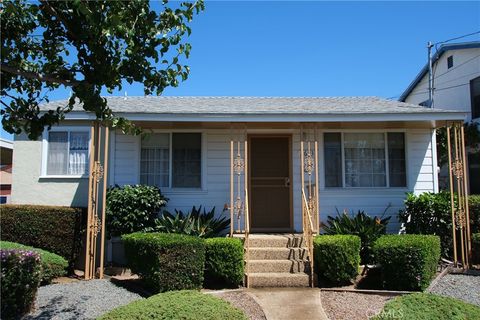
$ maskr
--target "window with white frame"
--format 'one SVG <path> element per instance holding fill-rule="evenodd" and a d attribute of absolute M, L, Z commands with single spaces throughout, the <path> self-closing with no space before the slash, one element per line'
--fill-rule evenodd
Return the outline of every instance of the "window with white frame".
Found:
<path fill-rule="evenodd" d="M 58 176 L 62 175 L 69 176 L 80 176 L 88 173 L 88 159 L 89 137 L 89 131 L 50 131 L 48 134 L 48 141 L 46 165 L 46 176 Z"/>
<path fill-rule="evenodd" d="M 153 185 L 160 187 L 173 188 L 201 188 L 201 167 L 202 163 L 201 156 L 201 133 L 155 133 L 147 136 L 142 141 L 140 160 L 140 181 L 142 184 Z"/>
<path fill-rule="evenodd" d="M 325 187 L 406 187 L 405 150 L 405 142 L 404 133 L 400 132 L 378 133 L 364 133 L 360 132 L 352 133 L 333 132 L 324 134 Z"/>

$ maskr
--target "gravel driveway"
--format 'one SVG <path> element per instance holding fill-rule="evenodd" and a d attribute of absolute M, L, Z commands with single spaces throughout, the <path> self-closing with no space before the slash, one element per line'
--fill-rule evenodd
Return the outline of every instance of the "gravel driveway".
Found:
<path fill-rule="evenodd" d="M 448 274 L 443 277 L 431 288 L 431 292 L 441 295 L 456 298 L 462 300 L 468 303 L 474 304 L 480 306 L 480 275 L 451 274 Z"/>
<path fill-rule="evenodd" d="M 38 291 L 35 309 L 31 314 L 25 317 L 25 319 L 52 319 L 56 320 L 73 319 L 93 319 L 119 306 L 127 304 L 135 300 L 141 299 L 140 295 L 131 292 L 112 283 L 108 280 L 92 280 L 88 281 L 81 281 L 70 283 L 54 284 L 40 287 Z"/>

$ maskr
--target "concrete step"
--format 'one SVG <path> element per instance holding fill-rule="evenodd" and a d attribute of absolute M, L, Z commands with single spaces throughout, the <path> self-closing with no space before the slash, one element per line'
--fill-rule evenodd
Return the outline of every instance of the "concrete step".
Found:
<path fill-rule="evenodd" d="M 308 254 L 306 249 L 302 248 L 290 248 L 268 247 L 269 248 L 261 247 L 250 247 L 248 252 L 249 256 L 249 260 L 302 260 L 307 259 Z"/>
<path fill-rule="evenodd" d="M 308 287 L 310 283 L 310 279 L 308 274 L 304 273 L 250 273 L 246 275 L 250 287 Z"/>
<path fill-rule="evenodd" d="M 276 273 L 302 273 L 306 272 L 310 269 L 308 261 L 298 260 L 249 260 L 249 267 L 248 271 L 252 273 L 267 273 L 271 272 Z"/>
<path fill-rule="evenodd" d="M 249 237 L 249 243 L 250 247 L 281 247 L 285 248 L 290 247 L 300 247 L 304 246 L 302 234 L 281 234 L 277 235 L 265 234 L 251 234 Z"/>

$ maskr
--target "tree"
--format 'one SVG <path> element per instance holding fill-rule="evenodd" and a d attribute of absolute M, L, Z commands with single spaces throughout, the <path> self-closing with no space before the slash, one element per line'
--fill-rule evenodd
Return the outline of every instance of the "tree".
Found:
<path fill-rule="evenodd" d="M 1 83 L 2 125 L 6 131 L 18 134 L 25 131 L 31 139 L 35 139 L 43 132 L 45 125 L 49 128 L 63 119 L 76 102 L 81 104 L 84 110 L 95 113 L 97 119 L 128 131 L 138 130 L 125 119 L 116 117 L 101 94 L 103 88 L 110 92 L 122 89 L 122 83 L 142 83 L 146 94 L 161 94 L 167 86 L 175 87 L 189 76 L 189 67 L 180 61 L 188 58 L 192 46 L 184 40 L 192 33 L 189 24 L 194 15 L 205 9 L 203 0 L 170 5 L 166 1 L 157 3 L 161 10 L 153 10 L 148 0 L 122 1 L 47 1 L 31 2 L 27 0 L 7 0 L 0 4 L 1 26 Z M 71 95 L 66 106 L 47 112 L 40 112 L 39 103 L 48 102 L 48 94 L 61 87 L 71 89 Z"/>

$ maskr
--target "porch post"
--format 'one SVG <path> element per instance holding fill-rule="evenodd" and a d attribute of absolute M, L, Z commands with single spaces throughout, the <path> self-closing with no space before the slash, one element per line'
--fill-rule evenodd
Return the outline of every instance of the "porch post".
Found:
<path fill-rule="evenodd" d="M 105 216 L 107 177 L 105 170 L 108 168 L 108 136 L 109 130 L 105 126 L 104 135 L 105 133 L 103 154 L 104 166 L 102 166 L 101 156 L 102 152 L 101 146 L 102 140 L 102 127 L 98 121 L 94 121 L 92 125 L 90 133 L 89 169 L 88 203 L 87 214 L 85 268 L 84 279 L 89 280 L 95 278 L 97 247 L 100 245 L 100 268 L 99 277 L 103 278 L 103 269 L 105 230 Z M 99 183 L 103 178 L 103 190 L 102 199 L 99 199 Z M 102 201 L 101 223 L 99 217 L 99 200 Z M 101 230 L 100 244 L 98 242 L 98 234 Z"/>
<path fill-rule="evenodd" d="M 450 185 L 452 218 L 452 227 L 454 258 L 454 265 L 458 266 L 457 243 L 457 236 L 460 236 L 460 248 L 462 268 L 467 269 L 470 267 L 471 246 L 469 213 L 468 202 L 468 178 L 466 166 L 466 156 L 464 132 L 463 123 L 454 123 L 450 126 L 447 126 L 447 137 Z M 453 131 L 453 151 L 452 148 L 452 129 Z M 455 175 L 455 183 L 453 178 Z M 452 161 L 453 154 L 453 163 Z"/>

